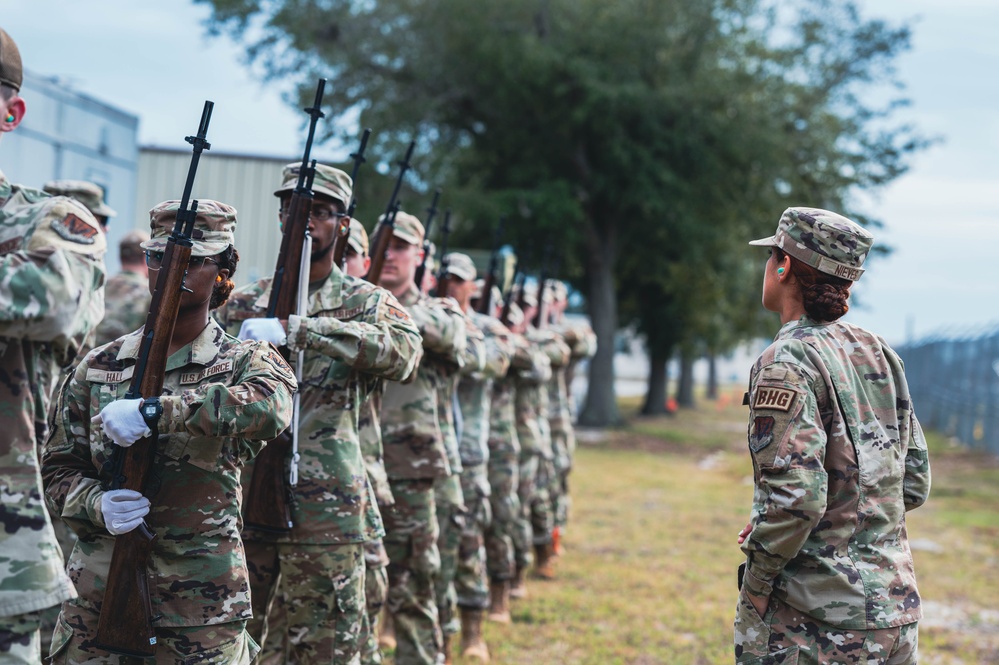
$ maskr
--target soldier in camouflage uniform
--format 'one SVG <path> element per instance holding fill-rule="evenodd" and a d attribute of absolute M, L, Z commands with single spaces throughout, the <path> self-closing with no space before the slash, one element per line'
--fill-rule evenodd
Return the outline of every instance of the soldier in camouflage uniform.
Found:
<path fill-rule="evenodd" d="M 553 375 L 548 387 L 550 408 L 549 413 L 555 477 L 549 487 L 552 502 L 554 519 L 553 546 L 555 555 L 560 554 L 561 540 L 566 528 L 571 501 L 569 496 L 568 477 L 572 468 L 576 442 L 572 420 L 571 389 L 571 377 L 578 362 L 594 355 L 596 351 L 596 337 L 588 325 L 568 322 L 563 315 L 567 304 L 567 289 L 565 283 L 555 280 L 553 284 L 550 311 L 551 329 L 564 340 L 570 351 L 569 362 L 565 365 L 553 366 Z"/>
<path fill-rule="evenodd" d="M 763 306 L 781 315 L 782 328 L 753 366 L 746 403 L 750 406 L 749 444 L 756 486 L 751 521 L 739 538 L 747 558 L 735 620 L 735 654 L 737 663 L 831 663 L 900 664 L 917 662 L 917 624 L 922 612 L 905 525 L 905 513 L 925 503 L 929 492 L 930 474 L 926 444 L 914 413 L 901 361 L 881 337 L 839 319 L 848 309 L 847 298 L 874 241 L 867 231 L 837 213 L 811 208 L 789 208 L 783 213 L 775 236 L 750 243 L 771 248 L 763 285 Z"/>
<path fill-rule="evenodd" d="M 383 540 L 379 537 L 364 542 L 366 622 L 362 627 L 361 665 L 378 665 L 383 662 L 378 642 L 379 617 L 384 607 L 388 590 L 388 559 Z M 372 390 L 360 410 L 359 421 L 359 438 L 368 478 L 372 485 L 379 510 L 383 512 L 394 503 L 384 465 L 379 415 L 384 382 L 379 382 Z M 369 254 L 369 238 L 361 222 L 351 218 L 345 261 L 345 272 L 352 277 L 363 278 L 369 271 L 371 260 Z"/>
<path fill-rule="evenodd" d="M 42 191 L 14 185 L 0 171 L 0 376 L 0 400 L 6 407 L 0 421 L 0 520 L 4 528 L 0 532 L 0 663 L 39 663 L 41 659 L 40 613 L 77 595 L 63 568 L 63 560 L 43 498 L 37 450 L 47 437 L 47 421 L 54 385 L 65 366 L 72 362 L 86 337 L 103 315 L 103 255 L 107 244 L 96 220 L 81 204 L 66 198 L 50 196 Z M 14 130 L 24 117 L 26 102 L 18 95 L 23 73 L 16 43 L 0 28 L 0 133 Z"/>
<path fill-rule="evenodd" d="M 293 488 L 292 531 L 284 534 L 245 529 L 254 612 L 250 633 L 264 644 L 288 645 L 289 659 L 301 664 L 336 661 L 358 663 L 364 616 L 364 542 L 384 535 L 382 522 L 365 467 L 358 438 L 359 410 L 378 379 L 403 380 L 412 374 L 421 356 L 420 338 L 413 321 L 389 292 L 343 273 L 333 262 L 332 248 L 337 227 L 351 197 L 350 176 L 327 165 L 317 165 L 313 188 L 315 196 L 309 227 L 313 240 L 309 272 L 310 293 L 307 316 L 290 316 L 287 322 L 263 318 L 271 293 L 270 277 L 239 289 L 217 317 L 229 330 L 239 330 L 241 337 L 262 339 L 286 346 L 293 354 L 305 350 L 298 429 L 300 458 L 297 485 Z M 281 200 L 281 219 L 286 220 L 291 194 L 298 181 L 299 164 L 286 166 L 281 187 L 275 193 Z M 270 606 L 279 589 L 283 589 L 287 628 L 277 635 L 269 636 Z M 249 467 L 243 477 L 251 478 Z"/>
<path fill-rule="evenodd" d="M 490 582 L 490 605 L 488 618 L 499 623 L 511 622 L 509 603 L 512 594 L 518 598 L 526 597 L 524 574 L 529 562 L 527 556 L 530 548 L 522 548 L 518 554 L 516 543 L 521 534 L 520 467 L 521 445 L 518 434 L 516 404 L 516 381 L 520 374 L 544 376 L 550 372 L 550 361 L 526 340 L 523 335 L 514 331 L 524 329 L 524 314 L 517 304 L 511 303 L 509 309 L 507 339 L 512 348 L 511 364 L 505 376 L 499 377 L 494 381 L 490 412 L 488 472 L 492 521 L 486 532 L 487 570 Z"/>
<path fill-rule="evenodd" d="M 119 243 L 119 253 L 122 271 L 108 280 L 105 293 L 106 313 L 96 332 L 96 345 L 103 345 L 139 328 L 145 321 L 149 306 L 148 276 L 144 253 L 141 246 L 150 237 L 143 231 L 134 230 L 127 233 Z"/>
<path fill-rule="evenodd" d="M 117 215 L 116 211 L 106 204 L 104 199 L 105 193 L 102 187 L 94 183 L 80 180 L 57 180 L 47 182 L 42 190 L 54 196 L 65 196 L 73 199 L 84 205 L 96 218 L 102 230 L 106 233 L 109 219 Z M 133 328 L 125 332 L 130 332 Z"/>
<path fill-rule="evenodd" d="M 387 607 L 392 617 L 397 645 L 394 661 L 400 665 L 435 663 L 443 645 L 434 585 L 441 565 L 437 542 L 439 532 L 434 491 L 435 480 L 452 474 L 439 419 L 440 409 L 438 388 L 443 367 L 461 366 L 467 349 L 465 320 L 456 305 L 446 306 L 422 295 L 414 283 L 415 271 L 422 257 L 423 225 L 416 217 L 400 211 L 396 216 L 379 283 L 391 291 L 408 310 L 419 327 L 426 353 L 414 381 L 406 384 L 392 383 L 386 386 L 382 405 L 381 420 L 385 465 L 395 503 L 384 515 L 386 528 L 385 544 L 390 559 Z"/>
<path fill-rule="evenodd" d="M 520 298 L 525 305 L 525 335 L 528 341 L 548 362 L 543 374 L 532 372 L 518 372 L 516 380 L 516 406 L 518 436 L 521 442 L 520 473 L 521 482 L 518 491 L 520 496 L 522 515 L 515 540 L 519 573 L 515 583 L 514 598 L 523 587 L 523 571 L 529 560 L 529 550 L 533 545 L 535 566 L 533 573 L 535 577 L 551 580 L 555 577 L 552 561 L 554 550 L 553 536 L 554 518 L 549 486 L 555 481 L 554 460 L 548 416 L 549 412 L 547 383 L 552 379 L 553 368 L 566 366 L 570 352 L 563 341 L 550 330 L 533 326 L 531 322 L 537 312 L 538 302 L 536 294 L 528 292 Z"/>
<path fill-rule="evenodd" d="M 257 649 L 244 628 L 250 613 L 249 581 L 240 535 L 240 466 L 290 423 L 295 379 L 290 368 L 270 344 L 242 342 L 226 334 L 208 314 L 230 294 L 238 256 L 232 244 L 237 215 L 232 207 L 203 198 L 198 206 L 192 252 L 179 311 L 169 349 L 158 427 L 160 434 L 144 494 L 126 489 L 109 489 L 111 466 L 107 464 L 116 446 L 128 446 L 151 433 L 139 409 L 140 399 L 125 399 L 143 338 L 141 329 L 88 353 L 62 389 L 51 438 L 46 443 L 42 466 L 47 506 L 71 525 L 79 537 L 66 566 L 79 591 L 79 599 L 65 602 L 51 644 L 53 663 L 104 662 L 134 662 L 130 658 L 112 655 L 93 645 L 115 538 L 145 523 L 155 535 L 147 577 L 157 644 L 156 662 L 249 663 Z M 180 202 L 170 200 L 151 209 L 151 240 L 145 243 L 150 271 L 158 271 Z"/>
<path fill-rule="evenodd" d="M 481 371 L 463 374 L 458 384 L 458 396 L 463 422 L 459 450 L 462 464 L 461 485 L 468 516 L 465 529 L 461 537 L 455 581 L 456 600 L 461 616 L 461 653 L 464 658 L 474 658 L 487 662 L 490 654 L 482 636 L 483 613 L 489 606 L 489 589 L 486 568 L 485 531 L 491 523 L 490 490 L 487 467 L 489 456 L 488 444 L 492 383 L 495 378 L 505 375 L 514 351 L 506 329 L 496 318 L 473 311 L 469 305 L 476 289 L 474 262 L 465 254 L 451 253 L 445 260 L 449 274 L 448 295 L 454 298 L 472 322 L 485 335 L 486 362 Z"/>

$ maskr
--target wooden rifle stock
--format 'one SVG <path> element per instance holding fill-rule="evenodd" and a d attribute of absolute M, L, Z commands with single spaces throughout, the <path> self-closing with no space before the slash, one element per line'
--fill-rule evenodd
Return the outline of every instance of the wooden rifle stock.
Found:
<path fill-rule="evenodd" d="M 450 274 L 448 271 L 447 247 L 448 239 L 451 229 L 450 225 L 451 209 L 446 209 L 442 226 L 441 249 L 441 262 L 436 279 L 435 295 L 438 297 L 447 297 L 450 279 Z"/>
<path fill-rule="evenodd" d="M 437 212 L 437 205 L 442 191 L 438 188 L 435 192 L 431 205 L 427 210 L 428 214 L 425 226 L 424 241 L 422 247 L 424 252 L 422 260 L 415 273 L 414 282 L 419 290 L 422 291 L 422 285 L 426 270 L 426 266 L 429 259 L 429 252 L 431 243 L 429 239 L 432 227 L 433 220 Z"/>
<path fill-rule="evenodd" d="M 350 221 L 354 214 L 358 202 L 355 193 L 357 189 L 357 178 L 360 166 L 366 161 L 364 154 L 371 130 L 366 128 L 363 133 L 359 149 L 350 155 L 354 163 L 351 176 L 352 190 L 351 200 L 348 206 L 345 217 L 341 217 L 339 223 L 333 246 L 333 260 L 335 265 L 342 269 L 344 266 L 350 231 Z"/>
<path fill-rule="evenodd" d="M 166 364 L 192 250 L 191 239 L 196 218 L 197 200 L 187 209 L 201 153 L 211 148 L 206 138 L 214 103 L 206 100 L 197 136 L 185 137 L 193 147 L 193 154 L 173 233 L 167 242 L 146 318 L 138 359 L 126 399 L 158 399 L 163 391 Z M 144 522 L 132 531 L 116 536 L 95 638 L 95 646 L 113 653 L 146 658 L 155 656 L 156 641 L 148 582 L 148 569 L 156 536 Z M 143 493 L 154 459 L 158 433 L 157 423 L 151 423 L 152 434 L 125 448 L 116 447 L 112 455 L 112 489 L 130 489 Z"/>
<path fill-rule="evenodd" d="M 287 320 L 290 315 L 298 313 L 300 283 L 302 276 L 304 251 L 313 201 L 312 183 L 315 172 L 315 160 L 310 161 L 311 149 L 318 120 L 326 115 L 320 110 L 326 79 L 319 79 L 313 106 L 303 110 L 310 115 L 310 125 L 297 184 L 291 196 L 288 212 L 284 222 L 282 240 L 272 281 L 266 317 Z M 243 518 L 246 526 L 263 531 L 286 534 L 293 526 L 291 509 L 292 491 L 285 473 L 285 462 L 290 458 L 294 434 L 290 426 L 285 432 L 267 443 L 256 458 L 248 487 L 243 498 Z M 288 349 L 282 349 L 282 355 L 289 359 Z"/>
<path fill-rule="evenodd" d="M 410 162 L 415 146 L 414 140 L 409 145 L 404 159 L 399 163 L 400 171 L 387 207 L 377 228 L 372 244 L 371 257 L 372 261 L 368 272 L 365 276 L 365 280 L 373 284 L 378 284 L 382 270 L 384 266 L 385 257 L 392 234 L 396 216 L 400 208 L 398 196 L 406 172 L 410 167 Z"/>
<path fill-rule="evenodd" d="M 495 236 L 493 249 L 490 258 L 488 270 L 484 280 L 482 295 L 479 301 L 478 313 L 493 316 L 492 290 L 496 280 L 496 274 L 498 267 L 498 259 L 500 246 L 502 241 L 505 222 L 505 217 L 501 217 L 499 223 Z"/>

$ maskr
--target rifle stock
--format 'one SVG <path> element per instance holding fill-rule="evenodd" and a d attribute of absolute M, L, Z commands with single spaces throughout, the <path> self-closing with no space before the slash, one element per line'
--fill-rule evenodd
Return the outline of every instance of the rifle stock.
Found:
<path fill-rule="evenodd" d="M 422 290 L 422 285 L 426 271 L 426 266 L 429 259 L 430 246 L 431 244 L 429 237 L 431 232 L 433 220 L 436 215 L 438 202 L 442 191 L 438 188 L 435 192 L 431 205 L 427 210 L 428 213 L 425 225 L 424 241 L 422 247 L 424 252 L 422 260 L 416 271 L 414 278 L 414 282 L 418 289 Z"/>
<path fill-rule="evenodd" d="M 320 109 L 327 80 L 319 79 L 313 106 L 303 110 L 310 115 L 310 125 L 297 184 L 289 203 L 289 209 L 283 228 L 282 240 L 272 281 L 266 317 L 287 320 L 290 315 L 298 313 L 300 285 L 307 258 L 304 254 L 313 199 L 312 185 L 316 162 L 310 159 L 312 145 L 318 119 L 326 115 Z M 291 487 L 285 473 L 285 461 L 289 459 L 293 446 L 292 424 L 282 435 L 268 442 L 255 459 L 253 472 L 243 502 L 243 515 L 245 526 L 259 530 L 276 533 L 287 533 L 293 526 L 291 506 L 293 500 Z M 282 354 L 288 359 L 287 349 L 282 349 Z"/>
<path fill-rule="evenodd" d="M 410 167 L 410 162 L 415 146 L 414 140 L 409 145 L 404 159 L 399 163 L 400 169 L 392 194 L 381 221 L 377 226 L 377 231 L 373 240 L 371 256 L 372 261 L 368 272 L 365 276 L 365 280 L 373 284 L 378 284 L 382 270 L 384 266 L 385 257 L 392 234 L 396 215 L 399 211 L 400 207 L 398 196 L 405 174 Z"/>
<path fill-rule="evenodd" d="M 125 399 L 159 398 L 163 391 L 166 365 L 192 249 L 191 239 L 196 218 L 197 201 L 188 207 L 201 152 L 210 149 L 210 144 L 205 140 L 214 103 L 206 100 L 197 136 L 185 137 L 193 147 L 193 154 L 173 233 L 168 240 L 147 315 L 135 371 Z M 156 539 L 155 533 L 144 522 L 134 530 L 116 537 L 99 616 L 95 646 L 114 653 L 145 658 L 154 656 L 157 641 L 153 621 L 147 573 Z M 111 489 L 131 489 L 143 494 L 154 458 L 159 429 L 153 424 L 151 434 L 126 448 L 116 447 L 113 453 Z"/>
<path fill-rule="evenodd" d="M 494 240 L 494 244 L 487 273 L 485 277 L 482 291 L 482 295 L 479 301 L 478 313 L 493 316 L 493 310 L 492 293 L 496 278 L 499 251 L 502 241 L 505 222 L 505 217 L 501 217 L 499 223 Z"/>

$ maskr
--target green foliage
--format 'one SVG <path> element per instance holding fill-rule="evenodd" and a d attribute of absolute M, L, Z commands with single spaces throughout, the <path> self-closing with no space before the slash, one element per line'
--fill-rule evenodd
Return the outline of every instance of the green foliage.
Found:
<path fill-rule="evenodd" d="M 592 367 L 610 372 L 610 338 L 619 322 L 636 324 L 654 350 L 701 343 L 718 352 L 760 331 L 759 264 L 745 241 L 771 233 L 782 209 L 797 204 L 831 208 L 873 225 L 876 221 L 850 208 L 850 190 L 882 186 L 904 172 L 911 154 L 926 144 L 911 128 L 891 123 L 898 105 L 892 62 L 908 45 L 908 29 L 862 18 L 853 2 L 826 0 L 614 0 L 255 0 L 199 0 L 214 8 L 210 28 L 250 40 L 248 56 L 277 81 L 298 83 L 307 101 L 318 75 L 330 78 L 334 122 L 325 126 L 326 137 L 354 143 L 356 119 L 375 130 L 369 150 L 384 171 L 414 137 L 418 142 L 414 186 L 421 191 L 444 185 L 446 204 L 457 210 L 455 243 L 488 247 L 499 215 L 508 215 L 507 242 L 519 248 L 554 243 L 562 253 L 562 274 L 588 295 L 602 347 Z"/>

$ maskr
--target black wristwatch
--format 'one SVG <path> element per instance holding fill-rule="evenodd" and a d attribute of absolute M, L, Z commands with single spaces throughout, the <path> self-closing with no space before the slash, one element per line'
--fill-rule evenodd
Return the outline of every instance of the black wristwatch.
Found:
<path fill-rule="evenodd" d="M 147 425 L 151 430 L 155 430 L 163 410 L 159 397 L 145 398 L 140 407 L 140 411 Z"/>

